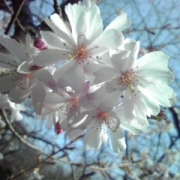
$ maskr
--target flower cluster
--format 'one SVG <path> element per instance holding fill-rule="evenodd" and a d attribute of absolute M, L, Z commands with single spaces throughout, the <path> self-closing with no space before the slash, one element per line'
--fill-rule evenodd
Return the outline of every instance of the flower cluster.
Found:
<path fill-rule="evenodd" d="M 130 39 L 125 39 L 122 33 L 123 30 L 130 26 L 131 22 L 125 13 L 120 15 L 104 29 L 103 24 L 99 9 L 93 1 L 86 0 L 73 5 L 69 4 L 64 8 L 69 21 L 65 22 L 56 14 L 51 15 L 50 18 L 45 19 L 46 23 L 53 31 L 41 31 L 42 40 L 40 38 L 33 43 L 29 35 L 26 36 L 26 43 L 22 45 L 7 36 L 1 36 L 0 41 L 1 45 L 5 47 L 10 53 L 0 53 L 0 67 L 2 68 L 0 78 L 0 92 L 8 94 L 9 100 L 15 103 L 22 103 L 26 98 L 31 98 L 34 109 L 37 115 L 42 116 L 48 115 L 58 135 L 64 130 L 67 136 L 72 139 L 84 133 L 84 142 L 87 149 L 96 149 L 100 148 L 102 144 L 108 142 L 110 146 L 115 152 L 119 153 L 126 148 L 125 139 L 123 135 L 123 129 L 135 134 L 147 131 L 149 127 L 147 117 L 160 113 L 160 106 L 170 107 L 170 99 L 173 91 L 167 84 L 173 81 L 173 76 L 168 67 L 168 61 L 169 57 L 162 52 L 158 51 L 149 53 L 138 59 L 138 55 L 140 47 L 140 43 Z"/>

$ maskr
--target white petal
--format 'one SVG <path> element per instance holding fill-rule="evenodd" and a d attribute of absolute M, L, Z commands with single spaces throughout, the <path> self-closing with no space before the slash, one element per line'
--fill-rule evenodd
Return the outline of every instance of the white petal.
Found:
<path fill-rule="evenodd" d="M 104 67 L 106 68 L 101 68 L 101 69 L 94 73 L 93 73 L 96 78 L 95 79 L 95 84 L 98 84 L 102 82 L 110 80 L 114 77 L 118 76 L 119 74 L 117 70 L 113 68 L 109 67 Z"/>
<path fill-rule="evenodd" d="M 111 131 L 115 132 L 118 127 L 120 126 L 120 119 L 115 112 L 111 111 L 108 112 L 108 113 L 110 117 L 108 124 L 108 126 L 111 130 Z"/>
<path fill-rule="evenodd" d="M 125 72 L 130 70 L 133 66 L 134 65 L 138 55 L 140 44 L 139 42 L 136 42 L 134 47 L 127 58 L 121 60 L 121 65 L 119 63 L 119 67 L 121 66 L 120 71 L 121 73 L 125 73 Z"/>
<path fill-rule="evenodd" d="M 72 140 L 76 139 L 77 137 L 84 134 L 84 130 L 76 129 L 70 129 L 66 131 L 66 136 L 70 138 Z"/>
<path fill-rule="evenodd" d="M 116 77 L 111 80 L 107 82 L 106 81 L 107 91 L 109 93 L 116 91 L 114 90 L 119 90 L 119 94 L 122 94 L 124 90 L 124 87 L 120 85 L 120 81 L 119 78 L 121 77 L 118 76 Z"/>
<path fill-rule="evenodd" d="M 144 101 L 146 104 L 148 108 L 148 116 L 152 114 L 153 115 L 157 115 L 159 113 L 160 109 L 159 105 L 161 105 L 165 107 L 169 107 L 171 106 L 170 102 L 170 98 L 171 98 L 173 94 L 173 90 L 168 86 L 160 81 L 159 81 L 155 83 L 157 84 L 148 83 L 147 81 L 148 86 L 144 83 L 146 82 L 142 82 L 142 85 L 145 87 L 139 87 L 140 90 L 143 96 Z"/>
<path fill-rule="evenodd" d="M 133 51 L 133 50 L 135 47 L 137 42 L 132 39 L 128 38 L 127 37 L 124 41 L 123 45 L 121 46 L 123 46 L 125 50 L 132 51 Z"/>
<path fill-rule="evenodd" d="M 80 98 L 84 96 L 88 93 L 90 86 L 90 81 L 85 81 L 87 82 L 84 82 L 82 91 L 81 92 L 78 96 L 80 97 L 78 98 Z"/>
<path fill-rule="evenodd" d="M 79 101 L 79 106 L 82 107 L 87 110 L 91 110 L 95 108 L 95 105 L 89 100 L 88 95 L 81 97 Z"/>
<path fill-rule="evenodd" d="M 43 104 L 46 94 L 45 89 L 42 83 L 40 82 L 38 83 L 33 86 L 31 94 L 32 94 L 32 98 L 34 109 L 37 115 L 40 115 L 42 110 Z"/>
<path fill-rule="evenodd" d="M 2 66 L 0 67 L 3 67 L 3 64 L 7 66 L 8 67 L 9 65 L 9 69 L 14 69 L 22 62 L 19 61 L 15 58 L 13 56 L 2 53 L 0 53 L 0 62 Z"/>
<path fill-rule="evenodd" d="M 83 68 L 84 70 L 84 72 L 85 74 L 91 76 L 89 77 L 93 76 L 93 73 L 97 71 L 101 68 L 104 68 L 104 64 L 100 64 L 96 62 L 92 63 L 94 62 L 91 63 L 90 61 L 89 63 L 85 64 Z"/>
<path fill-rule="evenodd" d="M 0 61 L 0 66 L 2 71 L 2 68 L 8 69 L 12 70 L 10 69 L 14 70 L 14 66 L 13 68 L 12 66 L 5 63 L 1 63 Z"/>
<path fill-rule="evenodd" d="M 61 106 L 59 105 L 65 102 L 68 102 L 66 101 L 68 100 L 62 97 L 58 94 L 54 92 L 50 93 L 51 92 L 47 92 L 46 95 L 44 102 L 51 105 L 56 104 L 58 105 L 56 106 Z"/>
<path fill-rule="evenodd" d="M 6 94 L 0 94 L 0 108 L 3 109 L 9 109 L 11 104 L 10 100 L 8 99 L 8 95 Z"/>
<path fill-rule="evenodd" d="M 67 59 L 67 54 L 65 54 L 65 52 L 60 50 L 54 49 L 47 49 L 49 50 L 44 50 L 40 52 L 37 56 L 34 56 L 34 65 L 41 66 L 41 67 L 46 66 L 52 65 L 52 64 L 63 61 Z"/>
<path fill-rule="evenodd" d="M 64 40 L 65 40 L 68 45 L 68 46 L 72 47 L 75 46 L 75 43 L 71 36 L 68 29 L 67 31 L 65 27 L 66 25 L 62 21 L 57 14 L 53 14 L 51 18 L 52 22 L 47 18 L 45 20 L 46 24 L 60 37 Z M 62 23 L 62 29 L 61 31 L 61 27 L 59 27 L 59 25 L 61 26 Z"/>
<path fill-rule="evenodd" d="M 94 122 L 92 122 L 91 121 L 91 125 L 87 128 L 87 131 L 84 137 L 84 140 L 85 148 L 90 150 L 91 149 L 99 149 L 103 143 L 106 143 L 108 139 L 108 135 L 106 131 L 107 131 L 106 128 L 107 127 L 103 127 L 102 129 L 98 129 L 94 128 L 96 129 L 93 128 L 92 130 L 91 126 L 93 126 L 93 123 L 94 123 L 95 126 L 98 124 Z M 96 121 L 95 119 L 94 121 Z"/>
<path fill-rule="evenodd" d="M 90 48 L 88 46 L 89 50 L 88 48 L 89 54 L 89 56 L 92 56 L 92 58 L 95 58 L 99 56 L 101 58 L 103 58 L 102 60 L 104 61 L 104 59 L 103 56 L 106 52 L 107 53 L 106 56 L 110 56 L 109 55 L 107 52 L 107 48 L 103 47 L 99 47 L 98 46 Z"/>
<path fill-rule="evenodd" d="M 69 36 L 71 35 L 71 33 L 69 29 L 64 22 L 62 18 L 59 18 L 61 17 L 57 14 L 54 14 L 50 16 L 51 21 L 55 24 L 58 28 Z"/>
<path fill-rule="evenodd" d="M 105 30 L 114 29 L 119 30 L 117 31 L 122 31 L 131 25 L 131 20 L 128 18 L 126 13 L 124 13 L 122 14 L 117 17 L 107 26 Z"/>
<path fill-rule="evenodd" d="M 10 38 L 6 36 L 4 36 L 0 38 L 0 43 L 13 55 L 19 58 L 20 61 L 22 62 L 27 60 L 27 55 L 25 50 L 23 46 L 13 39 Z"/>
<path fill-rule="evenodd" d="M 131 123 L 129 123 L 121 121 L 121 125 L 120 123 L 121 128 L 125 129 L 126 130 L 134 135 L 139 135 L 144 132 L 147 132 L 150 128 L 150 126 L 148 122 L 146 120 L 146 124 L 142 125 L 139 124 L 137 120 L 132 120 Z"/>
<path fill-rule="evenodd" d="M 130 53 L 129 51 L 120 51 L 119 53 L 112 55 L 111 60 L 114 67 L 115 68 L 120 72 L 120 70 L 123 72 L 130 69 L 131 68 L 127 60 L 126 60 L 128 57 Z"/>
<path fill-rule="evenodd" d="M 87 33 L 85 34 L 89 44 L 97 38 L 103 31 L 103 26 L 102 19 L 100 15 L 99 10 L 97 6 L 94 2 L 93 3 L 92 1 L 93 5 L 89 11 L 86 11 L 85 16 L 86 20 L 85 22 L 87 27 L 87 31 L 86 31 Z"/>
<path fill-rule="evenodd" d="M 19 111 L 19 110 L 15 108 L 16 109 L 13 109 L 11 110 L 12 114 L 11 112 L 11 117 L 10 118 L 12 122 L 14 121 L 18 121 L 23 120 L 23 116 L 22 115 Z"/>
<path fill-rule="evenodd" d="M 153 98 L 157 100 L 159 104 L 165 107 L 170 107 L 171 105 L 169 99 L 171 96 L 172 98 L 173 90 L 171 88 L 166 85 L 162 83 L 161 82 L 161 86 L 156 86 L 152 84 L 147 87 L 145 91 L 144 90 L 143 88 L 143 92 L 144 96 L 146 92 L 146 95 L 150 95 L 151 94 Z"/>
<path fill-rule="evenodd" d="M 25 38 L 25 47 L 26 51 L 28 54 L 28 58 L 31 59 L 31 57 L 33 54 L 37 54 L 39 51 L 39 49 L 34 46 L 34 42 L 29 34 L 27 34 Z"/>
<path fill-rule="evenodd" d="M 93 131 L 89 128 L 88 128 L 86 133 L 84 137 L 84 144 L 86 149 L 89 150 L 99 149 L 100 148 L 102 144 L 101 143 L 101 136 L 100 138 L 101 134 L 101 131 Z"/>
<path fill-rule="evenodd" d="M 94 110 L 90 111 L 85 111 L 75 116 L 70 122 L 69 126 L 73 128 L 82 129 L 86 129 L 89 124 L 92 120 L 92 117 L 96 115 L 96 111 L 92 111 Z"/>
<path fill-rule="evenodd" d="M 74 66 L 67 70 L 63 75 L 62 73 L 62 75 L 59 79 L 58 84 L 57 82 L 58 86 L 58 87 L 63 88 L 68 87 L 66 86 L 70 86 L 76 93 L 77 94 L 79 94 L 83 89 L 84 84 L 85 80 L 85 78 L 84 74 L 83 69 L 78 66 Z"/>
<path fill-rule="evenodd" d="M 9 98 L 12 102 L 19 103 L 23 102 L 29 95 L 30 93 L 30 88 L 28 87 L 25 89 L 18 89 L 16 88 L 10 91 L 9 96 Z"/>
<path fill-rule="evenodd" d="M 66 47 L 62 41 L 59 36 L 58 37 L 55 33 L 48 31 L 42 31 L 40 32 L 42 36 L 45 40 L 47 43 L 49 48 L 54 49 L 64 49 L 64 51 Z"/>
<path fill-rule="evenodd" d="M 83 10 L 80 5 L 75 4 L 73 5 L 69 4 L 65 7 L 65 11 L 68 17 L 70 24 L 71 24 L 72 34 L 74 38 L 76 43 L 78 43 L 78 37 L 86 32 L 87 29 L 86 25 L 85 14 Z"/>
<path fill-rule="evenodd" d="M 79 1 L 78 4 L 78 5 L 83 6 L 81 7 L 85 9 L 83 10 L 90 10 L 88 9 L 92 8 L 93 5 L 93 7 L 96 6 L 97 8 L 97 6 L 94 1 L 84 0 L 83 1 Z M 96 9 L 100 10 L 98 8 Z M 85 6 L 85 7 L 84 8 L 84 6 Z"/>
<path fill-rule="evenodd" d="M 8 92 L 13 89 L 13 88 L 17 86 L 17 83 L 18 85 L 20 81 L 21 83 L 21 79 L 22 75 L 14 74 L 10 75 L 7 75 L 0 77 L 0 91 L 1 93 Z"/>
<path fill-rule="evenodd" d="M 116 30 L 111 29 L 109 30 L 104 31 L 95 41 L 94 40 L 90 46 L 90 47 L 94 48 L 93 47 L 97 46 L 111 48 L 109 49 L 117 48 L 121 44 L 123 40 L 123 36 L 121 32 L 119 32 Z"/>
<path fill-rule="evenodd" d="M 118 73 L 125 73 L 125 72 L 130 70 L 131 69 L 134 62 L 134 59 L 129 57 L 128 57 L 124 59 L 123 58 L 128 54 L 116 53 L 118 54 L 114 54 L 111 58 L 115 68 L 120 72 Z"/>
<path fill-rule="evenodd" d="M 165 83 L 170 83 L 174 80 L 174 76 L 173 76 L 172 72 L 168 71 L 164 71 L 155 69 L 140 69 L 140 71 L 139 69 L 137 73 L 138 75 L 139 76 L 140 76 L 144 78 L 152 78 L 156 80 L 160 80 L 164 82 Z"/>
<path fill-rule="evenodd" d="M 97 86 L 91 86 L 90 90 L 90 92 L 93 87 L 94 89 L 93 91 L 88 93 L 87 96 L 88 101 L 93 105 L 94 105 L 94 107 L 98 108 L 101 103 L 102 100 L 107 93 L 107 89 L 106 91 L 107 87 L 105 86 L 99 86 L 101 87 Z"/>
<path fill-rule="evenodd" d="M 18 73 L 23 74 L 28 74 L 32 73 L 31 67 L 33 66 L 33 61 L 25 61 L 23 62 L 18 66 L 17 71 Z"/>
<path fill-rule="evenodd" d="M 133 96 L 131 91 L 130 91 L 128 88 L 125 92 L 123 100 L 123 104 L 125 116 L 126 120 L 129 122 L 134 118 L 133 114 L 134 106 L 135 103 L 132 101 L 132 97 L 130 96 Z"/>
<path fill-rule="evenodd" d="M 34 78 L 35 77 L 40 81 L 41 81 L 48 87 L 55 91 L 57 90 L 57 85 L 54 79 L 53 78 L 53 77 L 49 71 L 45 69 L 41 69 L 43 70 L 40 70 L 36 72 L 33 73 Z"/>
<path fill-rule="evenodd" d="M 116 130 L 116 132 L 110 131 L 109 130 L 110 134 L 110 145 L 113 150 L 120 155 L 126 148 L 126 145 L 124 136 L 122 131 L 119 126 Z"/>
<path fill-rule="evenodd" d="M 153 97 L 151 94 L 147 94 L 149 93 L 143 90 L 140 92 L 142 92 L 143 98 L 147 108 L 147 116 L 156 115 L 160 112 L 160 107 L 158 101 L 154 98 Z"/>
<path fill-rule="evenodd" d="M 139 71 L 140 70 L 147 69 L 151 69 L 165 71 L 169 71 L 168 66 L 168 64 L 169 56 L 168 56 L 162 52 L 160 51 L 154 51 L 156 52 L 152 52 L 145 55 L 139 59 L 138 59 L 137 63 Z"/>
<path fill-rule="evenodd" d="M 119 90 L 115 91 L 111 93 L 106 93 L 103 97 L 99 106 L 99 109 L 102 111 L 106 111 L 104 112 L 111 110 L 117 103 L 118 99 L 120 95 L 119 91 L 117 91 Z"/>
<path fill-rule="evenodd" d="M 129 56 L 130 59 L 131 57 L 134 61 L 132 61 L 131 68 L 133 66 L 135 60 L 137 59 L 140 47 L 140 43 L 141 42 L 137 41 L 134 46 L 134 47 L 131 52 Z"/>

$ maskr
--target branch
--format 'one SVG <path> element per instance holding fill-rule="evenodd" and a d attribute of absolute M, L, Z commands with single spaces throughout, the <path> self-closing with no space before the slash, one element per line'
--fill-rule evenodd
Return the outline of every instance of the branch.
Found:
<path fill-rule="evenodd" d="M 60 6 L 59 5 L 58 0 L 54 0 L 54 9 L 57 14 L 62 18 L 62 11 Z"/>
<path fill-rule="evenodd" d="M 16 21 L 21 30 L 25 33 L 26 33 L 26 31 L 22 24 L 21 23 L 17 17 Z M 3 2 L 6 6 L 6 7 L 11 14 L 14 14 L 13 10 L 10 8 L 6 1 L 7 0 L 3 0 Z"/>
<path fill-rule="evenodd" d="M 12 17 L 10 22 L 9 23 L 7 28 L 5 32 L 6 35 L 8 35 L 10 31 L 18 16 L 22 8 L 27 0 L 23 0 L 19 7 Z"/>
<path fill-rule="evenodd" d="M 15 130 L 7 116 L 7 114 L 5 110 L 2 110 L 2 114 L 5 121 L 8 127 L 13 134 L 17 139 L 28 147 L 29 147 L 37 151 L 38 151 L 47 156 L 49 156 L 49 155 L 42 151 L 37 148 L 31 144 L 29 143 L 21 137 L 21 135 Z"/>

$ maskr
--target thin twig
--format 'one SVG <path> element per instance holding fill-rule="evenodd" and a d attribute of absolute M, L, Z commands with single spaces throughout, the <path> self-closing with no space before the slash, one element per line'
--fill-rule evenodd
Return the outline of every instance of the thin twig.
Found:
<path fill-rule="evenodd" d="M 5 32 L 6 35 L 8 35 L 13 25 L 17 19 L 18 16 L 22 8 L 27 0 L 23 0 L 16 12 L 14 12 L 14 14 L 11 19 Z"/>
<path fill-rule="evenodd" d="M 25 33 L 26 33 L 26 31 L 22 24 L 21 23 L 17 17 L 16 20 L 16 21 L 21 30 Z M 10 14 L 14 14 L 13 10 L 10 8 L 6 1 L 7 0 L 3 0 L 4 3 L 9 11 L 10 12 L 12 13 Z"/>
<path fill-rule="evenodd" d="M 57 14 L 62 18 L 62 11 L 60 6 L 58 2 L 58 0 L 54 0 L 54 9 Z"/>
<path fill-rule="evenodd" d="M 5 121 L 7 125 L 10 130 L 18 140 L 24 144 L 32 149 L 33 149 L 47 156 L 42 162 L 44 162 L 50 158 L 55 158 L 55 159 L 60 161 L 64 163 L 67 163 L 73 167 L 73 165 L 79 167 L 89 167 L 93 169 L 94 171 L 99 172 L 100 172 L 113 169 L 116 168 L 123 168 L 128 167 L 134 163 L 123 164 L 118 166 L 104 167 L 103 168 L 96 166 L 98 165 L 92 165 L 94 164 L 89 165 L 82 163 L 75 163 L 70 161 L 70 159 L 68 159 L 68 155 L 66 154 L 67 155 L 67 159 L 63 158 L 58 158 L 54 156 L 59 153 L 59 152 L 63 150 L 61 149 L 55 152 L 50 155 L 42 151 L 26 141 L 26 140 L 23 139 L 19 133 L 15 130 L 7 116 L 7 114 L 5 110 L 2 110 L 2 114 Z M 19 174 L 12 177 L 13 180 L 14 180 L 18 177 L 23 175 L 27 172 L 25 171 Z M 27 170 L 28 172 L 32 170 L 32 168 L 31 168 Z M 69 146 L 73 141 L 68 144 Z M 139 161 L 138 163 L 140 163 Z"/>
<path fill-rule="evenodd" d="M 21 137 L 21 135 L 15 130 L 7 116 L 7 114 L 5 110 L 2 110 L 2 113 L 5 121 L 8 126 L 8 127 L 17 139 L 24 144 L 29 147 L 33 149 L 38 151 L 47 156 L 49 156 L 49 155 L 42 151 L 37 148 L 31 144 L 29 143 Z"/>

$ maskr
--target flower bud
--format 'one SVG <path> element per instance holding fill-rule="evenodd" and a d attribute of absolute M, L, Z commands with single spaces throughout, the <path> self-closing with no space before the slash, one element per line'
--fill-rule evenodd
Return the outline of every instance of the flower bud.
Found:
<path fill-rule="evenodd" d="M 46 45 L 43 39 L 39 37 L 40 38 L 36 38 L 34 42 L 34 46 L 40 50 L 44 50 L 47 49 Z"/>

